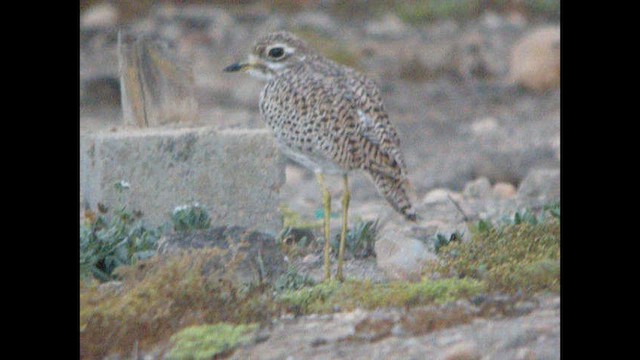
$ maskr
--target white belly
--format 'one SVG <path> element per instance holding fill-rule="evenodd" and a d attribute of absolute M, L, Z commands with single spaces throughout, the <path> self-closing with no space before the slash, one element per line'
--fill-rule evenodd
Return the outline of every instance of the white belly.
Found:
<path fill-rule="evenodd" d="M 317 173 L 320 173 L 332 175 L 345 174 L 348 170 L 343 169 L 336 164 L 330 161 L 320 157 L 302 153 L 294 150 L 287 146 L 282 144 L 279 144 L 280 151 L 288 157 L 302 166 Z"/>

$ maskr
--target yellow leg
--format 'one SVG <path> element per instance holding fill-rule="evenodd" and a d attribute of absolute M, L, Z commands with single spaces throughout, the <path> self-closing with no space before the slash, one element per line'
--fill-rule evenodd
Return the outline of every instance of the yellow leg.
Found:
<path fill-rule="evenodd" d="M 322 191 L 323 196 L 324 216 L 324 234 L 325 238 L 324 253 L 324 275 L 325 273 L 324 281 L 329 281 L 331 276 L 330 269 L 330 225 L 331 203 L 331 197 L 329 191 L 324 182 L 324 177 L 322 173 L 317 173 L 317 179 Z"/>
<path fill-rule="evenodd" d="M 342 226 L 338 258 L 338 263 L 337 274 L 336 276 L 339 281 L 343 281 L 344 277 L 342 272 L 344 251 L 348 221 L 348 208 L 350 200 L 350 195 L 348 183 L 348 177 L 346 174 L 343 176 L 344 184 L 344 191 L 342 201 L 343 212 L 342 221 Z"/>

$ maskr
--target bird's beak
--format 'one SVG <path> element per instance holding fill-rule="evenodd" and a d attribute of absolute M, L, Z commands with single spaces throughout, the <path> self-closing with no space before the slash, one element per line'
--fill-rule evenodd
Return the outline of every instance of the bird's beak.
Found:
<path fill-rule="evenodd" d="M 223 71 L 228 72 L 236 72 L 241 70 L 245 71 L 251 68 L 252 66 L 253 65 L 247 62 L 238 62 L 233 64 L 232 64 L 224 68 Z"/>

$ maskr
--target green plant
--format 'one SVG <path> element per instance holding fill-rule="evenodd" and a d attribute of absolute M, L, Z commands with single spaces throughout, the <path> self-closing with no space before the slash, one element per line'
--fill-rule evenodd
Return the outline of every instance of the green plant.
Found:
<path fill-rule="evenodd" d="M 279 293 L 290 290 L 298 290 L 304 287 L 309 286 L 313 286 L 315 283 L 312 278 L 308 277 L 309 276 L 299 274 L 293 267 L 289 267 L 286 273 L 280 276 L 276 281 L 274 285 L 275 290 Z"/>
<path fill-rule="evenodd" d="M 481 9 L 481 0 L 415 0 L 411 1 L 397 2 L 396 11 L 400 18 L 406 22 L 412 24 L 420 24 L 438 19 L 449 18 L 462 19 L 469 18 L 478 14 Z"/>
<path fill-rule="evenodd" d="M 348 229 L 345 240 L 345 253 L 353 255 L 356 258 L 364 258 L 375 255 L 374 249 L 378 228 L 378 220 L 373 221 L 356 221 L 352 228 Z M 340 234 L 336 234 L 336 236 L 332 239 L 331 244 L 333 250 L 337 255 L 339 248 Z"/>
<path fill-rule="evenodd" d="M 480 219 L 482 220 L 478 220 L 475 224 L 471 226 L 473 230 L 474 230 L 478 233 L 482 233 L 487 232 L 493 229 L 494 227 L 493 223 L 489 220 L 488 220 Z"/>
<path fill-rule="evenodd" d="M 529 224 L 534 225 L 541 223 L 544 219 L 544 214 L 539 215 L 529 209 L 525 209 L 524 211 L 518 211 L 514 213 L 512 217 L 503 218 L 504 225 L 517 225 L 525 223 Z"/>
<path fill-rule="evenodd" d="M 82 279 L 92 276 L 103 282 L 114 279 L 113 271 L 119 266 L 133 264 L 137 261 L 149 258 L 155 254 L 156 246 L 161 233 L 160 229 L 150 229 L 144 226 L 139 212 L 127 210 L 125 206 L 117 207 L 112 216 L 107 216 L 108 210 L 101 206 L 100 207 L 104 212 L 97 216 L 92 216 L 86 219 L 80 226 L 80 271 Z M 122 181 L 115 184 L 116 188 L 121 194 L 129 188 L 129 183 Z"/>
<path fill-rule="evenodd" d="M 277 301 L 284 306 L 286 310 L 300 314 L 332 312 L 337 307 L 344 311 L 352 310 L 358 307 L 368 309 L 372 309 L 384 307 L 401 307 L 443 303 L 480 294 L 484 289 L 484 285 L 475 279 L 454 279 L 426 280 L 419 282 L 396 281 L 387 283 L 372 283 L 368 281 L 362 281 L 348 280 L 342 283 L 336 281 L 324 282 L 311 287 L 307 287 L 293 291 L 286 291 L 278 296 Z"/>
<path fill-rule="evenodd" d="M 314 235 L 313 230 L 308 228 L 294 228 L 288 227 L 283 229 L 277 238 L 280 250 L 291 259 L 293 259 L 313 252 L 321 246 L 318 241 L 318 240 Z"/>
<path fill-rule="evenodd" d="M 440 249 L 439 256 L 440 260 L 434 263 L 431 270 L 445 276 L 454 276 L 460 278 L 473 278 L 484 281 L 490 290 L 496 290 L 512 293 L 520 291 L 531 292 L 543 290 L 558 290 L 560 277 L 559 267 L 560 251 L 560 224 L 557 218 L 548 218 L 543 221 L 527 221 L 532 219 L 521 215 L 521 221 L 494 226 L 487 222 L 471 227 L 471 240 L 467 242 L 451 242 Z"/>
<path fill-rule="evenodd" d="M 285 204 L 281 204 L 279 208 L 280 212 L 283 217 L 283 228 L 286 229 L 290 228 L 301 229 L 313 229 L 322 227 L 322 220 L 316 221 L 307 221 L 303 220 L 300 214 L 292 210 Z M 319 218 L 322 219 L 322 217 Z"/>
<path fill-rule="evenodd" d="M 258 324 L 237 325 L 226 323 L 219 323 L 212 325 L 205 325 L 188 327 L 173 335 L 170 341 L 174 344 L 166 358 L 172 360 L 183 360 L 181 359 L 197 360 L 212 359 L 230 352 L 236 347 L 251 342 L 258 327 Z"/>
<path fill-rule="evenodd" d="M 210 228 L 211 219 L 205 208 L 196 203 L 189 205 L 184 205 L 176 207 L 172 213 L 171 218 L 174 230 L 178 232 L 183 232 Z"/>
<path fill-rule="evenodd" d="M 212 263 L 225 256 L 227 250 L 215 249 L 198 249 L 193 251 L 165 256 L 155 256 L 134 265 L 119 267 L 117 272 L 122 282 L 121 291 L 105 293 L 95 284 L 82 281 L 80 292 L 80 350 L 82 359 L 101 359 L 112 353 L 128 354 L 137 342 L 139 350 L 145 350 L 165 340 L 184 327 L 224 322 L 236 324 L 248 324 L 267 321 L 277 314 L 277 308 L 273 300 L 273 289 L 267 284 L 241 288 L 227 275 L 236 273 L 238 263 L 232 262 L 222 269 L 211 267 Z"/>
<path fill-rule="evenodd" d="M 544 205 L 541 210 L 535 211 L 531 209 L 526 209 L 516 212 L 512 215 L 503 216 L 499 224 L 503 226 L 508 225 L 516 225 L 526 223 L 533 225 L 539 224 L 545 222 L 550 214 L 553 218 L 560 219 L 560 202 L 555 202 Z"/>
<path fill-rule="evenodd" d="M 434 250 L 436 254 L 439 253 L 440 249 L 445 246 L 452 242 L 458 241 L 462 238 L 462 234 L 456 231 L 449 235 L 438 233 L 432 236 L 431 240 L 433 243 Z"/>
<path fill-rule="evenodd" d="M 543 209 L 548 212 L 555 218 L 559 220 L 560 220 L 560 202 L 554 202 L 544 206 Z"/>

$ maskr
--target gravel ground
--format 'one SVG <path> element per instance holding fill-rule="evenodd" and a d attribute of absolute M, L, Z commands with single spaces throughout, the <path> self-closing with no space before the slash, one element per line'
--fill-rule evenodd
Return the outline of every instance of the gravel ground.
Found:
<path fill-rule="evenodd" d="M 315 315 L 279 320 L 269 331 L 267 340 L 259 344 L 237 350 L 230 358 L 235 359 L 452 359 L 558 359 L 560 355 L 560 298 L 556 295 L 540 296 L 530 303 L 535 304 L 523 311 L 529 313 L 519 316 L 501 316 L 490 318 L 475 317 L 469 323 L 439 330 L 416 336 L 398 329 L 404 312 L 390 309 L 368 312 L 357 310 L 353 312 L 319 316 Z M 365 323 L 379 323 L 381 328 L 389 331 L 379 330 L 378 337 L 359 336 L 359 331 Z"/>

